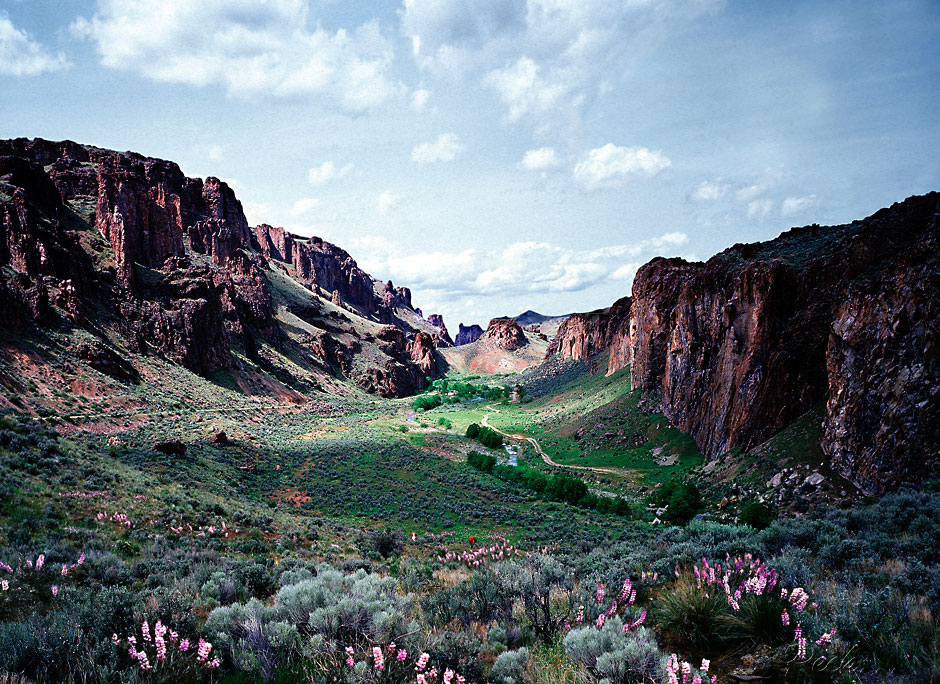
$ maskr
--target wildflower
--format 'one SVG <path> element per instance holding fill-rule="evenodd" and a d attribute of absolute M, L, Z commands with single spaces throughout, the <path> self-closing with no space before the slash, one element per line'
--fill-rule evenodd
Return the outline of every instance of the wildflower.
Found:
<path fill-rule="evenodd" d="M 36 572 L 40 571 L 44 564 L 45 560 L 45 556 L 44 554 L 40 554 L 36 561 L 35 568 Z"/>
<path fill-rule="evenodd" d="M 403 662 L 406 660 L 407 656 L 407 651 L 404 649 L 399 649 L 397 653 L 397 659 L 399 662 Z"/>
<path fill-rule="evenodd" d="M 180 641 L 179 647 L 180 651 L 184 652 L 188 650 L 190 646 L 190 643 L 188 639 L 184 638 Z"/>
<path fill-rule="evenodd" d="M 598 604 L 603 603 L 605 594 L 604 584 L 599 584 L 596 591 L 596 601 Z"/>
<path fill-rule="evenodd" d="M 797 587 L 792 592 L 790 596 L 790 604 L 799 612 L 804 610 L 809 600 L 809 595 L 801 587 Z"/>
<path fill-rule="evenodd" d="M 142 625 L 141 629 L 144 641 L 149 642 L 151 641 L 151 636 L 148 622 L 145 620 Z"/>
<path fill-rule="evenodd" d="M 576 620 L 576 624 L 581 625 L 584 620 L 584 606 L 580 605 L 578 609 Z"/>
<path fill-rule="evenodd" d="M 454 671 L 447 667 L 443 676 L 443 684 L 450 684 L 455 674 Z"/>
<path fill-rule="evenodd" d="M 56 585 L 52 585 L 52 592 L 53 598 L 57 597 L 58 591 L 58 586 Z"/>
<path fill-rule="evenodd" d="M 416 664 L 415 668 L 417 672 L 422 672 L 426 666 L 430 658 L 429 654 L 423 652 L 419 657 Z"/>
<path fill-rule="evenodd" d="M 118 645 L 120 643 L 120 639 L 116 633 L 112 633 L 112 642 L 114 645 Z"/>
<path fill-rule="evenodd" d="M 781 614 L 781 621 L 783 626 L 789 626 L 790 622 L 788 611 L 784 608 Z"/>
<path fill-rule="evenodd" d="M 215 669 L 220 667 L 221 662 L 218 656 L 215 656 L 211 661 L 207 663 L 207 667 Z"/>
<path fill-rule="evenodd" d="M 208 656 L 212 648 L 212 644 L 209 642 L 207 642 L 200 638 L 197 649 L 197 658 L 200 662 L 204 662 Z"/>
<path fill-rule="evenodd" d="M 9 582 L 6 580 L 0 580 L 0 588 L 1 586 L 3 591 L 8 591 L 9 589 Z"/>
<path fill-rule="evenodd" d="M 427 681 L 425 676 L 426 675 L 418 673 L 416 677 L 416 684 L 427 684 Z"/>
<path fill-rule="evenodd" d="M 599 631 L 603 626 L 606 620 L 607 615 L 603 613 L 598 616 L 598 617 L 596 621 L 596 627 Z"/>
<path fill-rule="evenodd" d="M 373 648 L 374 665 L 375 669 L 380 671 L 384 669 L 384 656 L 381 648 L 377 646 Z"/>
<path fill-rule="evenodd" d="M 822 634 L 816 641 L 815 644 L 818 646 L 829 645 L 837 630 L 833 629 L 830 632 Z"/>
<path fill-rule="evenodd" d="M 67 576 L 68 572 L 68 567 L 64 564 L 62 564 L 61 571 L 61 576 L 63 577 Z"/>
<path fill-rule="evenodd" d="M 155 641 L 157 652 L 157 659 L 162 661 L 166 659 L 166 652 L 167 650 L 165 641 L 162 636 L 156 636 Z"/>
<path fill-rule="evenodd" d="M 141 670 L 145 671 L 149 671 L 151 669 L 151 665 L 145 651 L 139 651 L 138 654 L 138 661 L 140 665 Z"/>
<path fill-rule="evenodd" d="M 700 668 L 703 673 L 707 673 L 710 666 L 710 660 L 708 659 L 703 659 Z"/>

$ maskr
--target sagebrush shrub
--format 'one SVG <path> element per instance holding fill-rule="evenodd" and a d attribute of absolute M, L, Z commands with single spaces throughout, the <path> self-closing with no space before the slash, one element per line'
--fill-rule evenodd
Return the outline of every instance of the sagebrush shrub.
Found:
<path fill-rule="evenodd" d="M 574 661 L 585 666 L 600 679 L 607 679 L 613 684 L 637 684 L 655 681 L 664 681 L 666 657 L 657 646 L 655 635 L 648 629 L 641 627 L 624 632 L 623 622 L 615 615 L 599 629 L 592 625 L 574 629 L 567 634 L 563 643 L 565 653 Z"/>

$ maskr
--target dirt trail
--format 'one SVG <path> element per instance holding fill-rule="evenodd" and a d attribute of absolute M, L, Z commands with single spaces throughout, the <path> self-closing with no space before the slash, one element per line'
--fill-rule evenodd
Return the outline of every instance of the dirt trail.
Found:
<path fill-rule="evenodd" d="M 562 464 L 555 461 L 547 454 L 543 450 L 535 438 L 519 433 L 507 433 L 489 424 L 488 419 L 490 414 L 486 414 L 481 421 L 483 425 L 497 432 L 505 437 L 527 441 L 534 447 L 539 455 L 545 463 L 551 466 L 570 469 L 625 476 L 634 475 L 635 471 L 629 469 L 597 467 Z M 496 413 L 500 411 L 494 405 L 483 407 Z"/>

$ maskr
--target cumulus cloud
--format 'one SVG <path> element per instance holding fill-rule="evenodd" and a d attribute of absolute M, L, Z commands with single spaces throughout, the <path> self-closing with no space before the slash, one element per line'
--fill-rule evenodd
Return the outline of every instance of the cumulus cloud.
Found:
<path fill-rule="evenodd" d="M 317 198 L 301 198 L 293 203 L 289 213 L 294 218 L 302 216 L 308 213 L 320 205 L 320 200 Z"/>
<path fill-rule="evenodd" d="M 411 108 L 418 113 L 424 110 L 430 97 L 430 92 L 425 89 L 420 89 L 412 92 L 411 103 Z"/>
<path fill-rule="evenodd" d="M 502 69 L 496 69 L 489 72 L 484 79 L 484 83 L 496 89 L 509 109 L 507 117 L 508 121 L 513 122 L 530 112 L 542 113 L 556 110 L 558 103 L 568 94 L 569 86 L 565 83 L 545 78 L 540 72 L 540 67 L 530 58 L 523 56 L 514 64 Z"/>
<path fill-rule="evenodd" d="M 781 208 L 781 214 L 787 217 L 802 213 L 815 206 L 818 202 L 815 194 L 811 194 L 803 197 L 787 197 L 783 202 Z"/>
<path fill-rule="evenodd" d="M 765 219 L 773 209 L 773 202 L 768 199 L 757 199 L 748 203 L 747 208 L 747 214 L 749 218 Z"/>
<path fill-rule="evenodd" d="M 394 193 L 389 190 L 386 190 L 378 196 L 376 209 L 380 215 L 386 215 L 400 203 L 403 198 L 402 195 Z"/>
<path fill-rule="evenodd" d="M 341 29 L 334 32 L 324 30 L 309 16 L 307 0 L 269 0 L 261 4 L 253 0 L 164 0 L 156 4 L 131 0 L 98 0 L 96 13 L 90 18 L 81 17 L 72 24 L 73 34 L 93 41 L 103 66 L 135 72 L 156 81 L 201 86 L 217 84 L 226 88 L 231 95 L 246 97 L 262 95 L 285 98 L 318 96 L 345 110 L 356 112 L 366 111 L 405 91 L 402 85 L 389 74 L 394 56 L 394 43 L 383 35 L 377 21 L 368 22 L 351 31 Z"/>
<path fill-rule="evenodd" d="M 420 165 L 441 161 L 452 161 L 464 147 L 459 141 L 458 136 L 452 133 L 440 134 L 435 141 L 423 143 L 413 148 L 411 155 L 411 159 Z"/>
<path fill-rule="evenodd" d="M 541 170 L 556 166 L 559 164 L 554 148 L 550 147 L 543 147 L 526 151 L 520 165 L 522 168 L 530 170 Z"/>
<path fill-rule="evenodd" d="M 697 201 L 706 201 L 722 199 L 726 195 L 731 187 L 727 184 L 705 180 L 701 182 L 693 191 L 690 198 Z"/>
<path fill-rule="evenodd" d="M 17 29 L 5 13 L 0 13 L 0 74 L 12 76 L 34 76 L 46 72 L 60 70 L 70 65 L 62 52 L 55 56 L 23 30 Z"/>
<path fill-rule="evenodd" d="M 450 252 L 403 253 L 403 247 L 383 238 L 363 237 L 352 240 L 350 246 L 361 266 L 377 277 L 407 283 L 415 291 L 437 299 L 472 296 L 506 296 L 580 291 L 609 279 L 629 280 L 641 264 L 658 255 L 675 255 L 686 245 L 689 236 L 674 231 L 636 243 L 607 246 L 590 250 L 573 249 L 542 241 L 523 241 L 512 243 L 498 251 L 473 248 Z"/>
<path fill-rule="evenodd" d="M 642 147 L 621 147 L 608 143 L 602 147 L 593 149 L 575 166 L 573 174 L 575 180 L 588 189 L 619 185 L 631 176 L 642 176 L 653 177 L 672 164 L 670 159 L 661 152 Z"/>
<path fill-rule="evenodd" d="M 532 117 L 542 126 L 577 121 L 588 97 L 603 97 L 610 89 L 610 75 L 624 73 L 633 54 L 668 34 L 677 23 L 721 7 L 724 0 L 633 0 L 613 3 L 608 0 L 481 0 L 471 3 L 460 0 L 405 0 L 401 16 L 401 31 L 411 40 L 413 53 L 419 66 L 443 75 L 463 77 L 468 73 L 480 74 L 485 84 L 495 88 L 508 109 L 507 120 L 513 122 Z"/>
<path fill-rule="evenodd" d="M 342 178 L 355 168 L 351 162 L 338 169 L 333 161 L 329 160 L 316 167 L 312 167 L 308 173 L 308 179 L 311 184 L 317 186 L 322 185 L 335 178 Z"/>

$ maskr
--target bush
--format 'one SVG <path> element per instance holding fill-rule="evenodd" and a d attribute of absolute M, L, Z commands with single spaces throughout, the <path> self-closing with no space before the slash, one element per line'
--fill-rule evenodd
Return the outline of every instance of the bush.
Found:
<path fill-rule="evenodd" d="M 523 669 L 530 658 L 527 648 L 523 647 L 513 651 L 506 651 L 498 656 L 489 674 L 489 681 L 493 684 L 514 684 L 521 683 L 523 674 Z"/>
<path fill-rule="evenodd" d="M 772 523 L 776 516 L 771 508 L 761 502 L 753 501 L 743 507 L 740 516 L 740 522 L 760 530 L 765 529 Z"/>
<path fill-rule="evenodd" d="M 474 451 L 468 452 L 467 461 L 468 465 L 482 472 L 488 473 L 492 473 L 493 469 L 496 465 L 497 461 L 496 457 L 490 454 L 484 454 Z"/>
<path fill-rule="evenodd" d="M 585 666 L 600 679 L 605 679 L 614 684 L 635 684 L 665 680 L 665 656 L 658 648 L 654 633 L 642 626 L 624 633 L 623 624 L 619 617 L 615 616 L 605 622 L 601 630 L 591 625 L 569 631 L 563 642 L 565 653 L 574 661 Z"/>
<path fill-rule="evenodd" d="M 701 590 L 690 578 L 684 576 L 676 582 L 674 587 L 653 603 L 652 620 L 670 639 L 680 645 L 706 652 L 723 646 L 731 640 L 730 608 L 726 597 L 720 587 L 709 593 Z M 779 612 L 776 618 L 779 622 L 780 616 Z"/>
<path fill-rule="evenodd" d="M 411 404 L 412 408 L 417 411 L 428 411 L 442 405 L 442 397 L 438 394 L 427 394 L 418 397 L 413 400 Z"/>
<path fill-rule="evenodd" d="M 466 627 L 475 623 L 482 625 L 500 621 L 508 621 L 511 617 L 513 604 L 515 596 L 505 577 L 492 570 L 474 572 L 470 577 L 456 585 L 428 595 L 421 602 L 430 623 L 440 626 L 444 626 L 456 620 Z"/>

